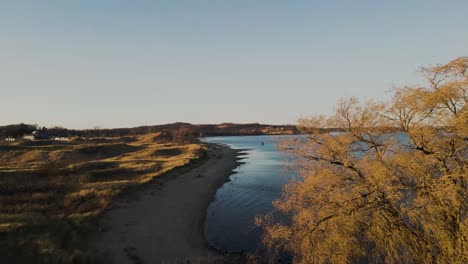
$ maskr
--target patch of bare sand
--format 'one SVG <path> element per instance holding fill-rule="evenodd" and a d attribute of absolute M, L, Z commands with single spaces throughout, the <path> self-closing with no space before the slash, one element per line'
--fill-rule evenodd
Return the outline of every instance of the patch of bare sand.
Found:
<path fill-rule="evenodd" d="M 105 213 L 100 224 L 102 230 L 92 235 L 90 239 L 90 245 L 112 263 L 177 263 L 189 261 L 195 264 L 197 260 L 212 259 L 217 259 L 217 254 L 210 250 L 203 233 L 204 223 L 207 209 L 217 190 L 229 177 L 240 164 L 238 160 L 239 151 L 222 146 L 210 144 L 207 158 L 191 168 L 183 170 L 176 170 L 149 184 L 141 191 L 135 192 L 122 198 L 112 209 Z"/>

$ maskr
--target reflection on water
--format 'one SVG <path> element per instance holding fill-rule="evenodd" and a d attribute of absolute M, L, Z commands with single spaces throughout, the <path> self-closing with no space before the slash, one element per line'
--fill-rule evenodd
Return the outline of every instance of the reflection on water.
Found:
<path fill-rule="evenodd" d="M 280 197 L 283 185 L 293 177 L 294 172 L 285 170 L 287 159 L 283 154 L 276 149 L 276 145 L 282 140 L 292 136 L 239 136 L 237 137 L 219 137 L 207 138 L 206 142 L 226 144 L 235 149 L 248 149 L 243 157 L 245 164 L 236 169 L 237 174 L 230 176 L 231 181 L 223 185 L 217 192 L 215 200 L 209 205 L 205 227 L 205 235 L 209 243 L 216 248 L 228 252 L 255 251 L 261 237 L 261 230 L 253 224 L 256 215 L 267 213 L 273 209 L 272 201 Z M 389 133 L 373 139 L 398 148 L 412 147 L 406 134 L 402 133 Z M 363 149 L 368 150 L 368 146 L 362 142 L 356 142 L 354 152 L 357 158 L 361 157 L 364 153 Z"/>
<path fill-rule="evenodd" d="M 225 184 L 217 191 L 215 200 L 210 205 L 207 212 L 207 218 L 205 224 L 205 235 L 210 244 L 216 248 L 228 252 L 255 251 L 261 236 L 261 230 L 253 224 L 256 215 L 267 213 L 273 209 L 272 204 L 273 200 L 280 197 L 283 185 L 289 181 L 291 172 L 285 171 L 286 157 L 276 149 L 276 145 L 287 136 L 237 136 L 235 137 L 219 137 L 207 138 L 206 142 L 226 144 L 235 149 L 248 149 L 243 157 L 244 164 L 236 169 L 237 173 L 231 176 L 230 181 Z"/>

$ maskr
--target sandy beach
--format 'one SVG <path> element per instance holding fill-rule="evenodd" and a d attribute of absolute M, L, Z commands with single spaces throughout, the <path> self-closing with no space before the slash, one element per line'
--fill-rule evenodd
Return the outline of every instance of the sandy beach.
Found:
<path fill-rule="evenodd" d="M 108 211 L 104 214 L 100 223 L 100 232 L 92 235 L 88 244 L 97 251 L 97 253 L 113 263 L 174 263 L 214 258 L 218 255 L 210 250 L 203 233 L 204 223 L 208 206 L 214 198 L 216 191 L 229 177 L 240 164 L 238 160 L 239 151 L 224 146 L 209 144 L 209 150 L 206 158 L 188 168 L 177 169 L 147 185 L 140 191 L 134 191 L 130 194 L 123 197 Z"/>

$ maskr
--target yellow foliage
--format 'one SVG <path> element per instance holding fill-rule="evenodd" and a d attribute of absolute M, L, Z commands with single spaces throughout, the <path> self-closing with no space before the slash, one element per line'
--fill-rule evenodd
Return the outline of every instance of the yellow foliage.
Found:
<path fill-rule="evenodd" d="M 299 140 L 286 142 L 282 148 L 296 156 L 301 179 L 290 183 L 284 189 L 282 198 L 274 202 L 277 211 L 291 217 L 291 224 L 280 223 L 270 214 L 256 221 L 265 230 L 264 243 L 272 254 L 284 249 L 292 253 L 294 263 L 353 263 L 363 261 L 374 263 L 468 263 L 467 159 L 468 153 L 468 114 L 466 105 L 468 84 L 468 58 L 462 57 L 446 64 L 420 69 L 428 83 L 427 87 L 408 86 L 394 90 L 392 101 L 387 104 L 371 101 L 362 103 L 355 98 L 339 100 L 335 115 L 328 117 L 322 116 L 300 119 L 298 127 L 307 136 Z M 340 133 L 323 133 L 332 127 Z"/>

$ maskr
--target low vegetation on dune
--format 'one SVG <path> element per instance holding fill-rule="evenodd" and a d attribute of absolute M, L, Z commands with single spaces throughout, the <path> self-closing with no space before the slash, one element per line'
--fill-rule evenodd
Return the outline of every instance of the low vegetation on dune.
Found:
<path fill-rule="evenodd" d="M 106 209 L 117 195 L 127 189 L 146 183 L 172 169 L 183 166 L 203 156 L 205 152 L 204 146 L 200 144 L 165 140 L 161 133 L 152 133 L 131 138 L 93 139 L 78 139 L 65 143 L 57 143 L 53 141 L 42 141 L 43 144 L 33 144 L 22 141 L 2 143 L 0 149 L 0 259 L 42 263 L 62 263 L 91 260 L 92 257 L 80 249 L 79 241 L 82 233 L 89 226 L 93 219 Z"/>

